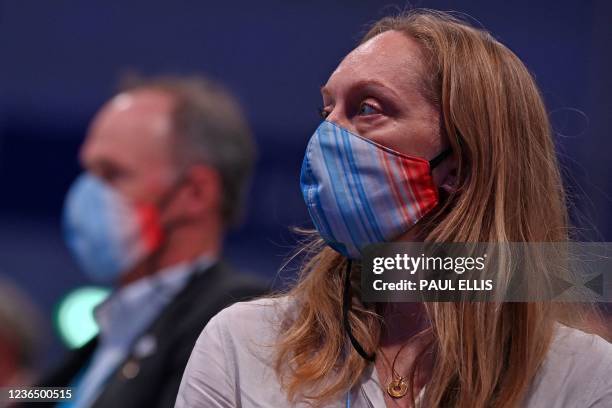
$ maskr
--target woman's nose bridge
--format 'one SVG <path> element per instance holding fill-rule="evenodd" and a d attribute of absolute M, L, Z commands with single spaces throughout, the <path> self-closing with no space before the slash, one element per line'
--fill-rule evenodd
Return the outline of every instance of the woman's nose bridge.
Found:
<path fill-rule="evenodd" d="M 354 131 L 352 124 L 350 120 L 347 116 L 345 111 L 340 104 L 336 104 L 333 109 L 326 118 L 326 120 L 335 124 L 352 132 Z"/>

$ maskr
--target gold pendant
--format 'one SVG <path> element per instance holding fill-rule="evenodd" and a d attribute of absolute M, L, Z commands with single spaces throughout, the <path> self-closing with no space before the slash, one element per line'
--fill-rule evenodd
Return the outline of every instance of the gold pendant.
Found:
<path fill-rule="evenodd" d="M 396 399 L 401 398 L 405 396 L 408 390 L 408 384 L 404 378 L 400 377 L 399 379 L 395 379 L 390 382 L 387 387 L 387 392 L 391 397 Z"/>

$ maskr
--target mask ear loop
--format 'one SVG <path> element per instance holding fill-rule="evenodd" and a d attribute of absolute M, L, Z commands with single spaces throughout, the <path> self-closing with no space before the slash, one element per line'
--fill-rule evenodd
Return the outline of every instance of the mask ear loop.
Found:
<path fill-rule="evenodd" d="M 354 336 L 351 328 L 348 314 L 351 307 L 351 290 L 350 292 L 351 285 L 350 278 L 352 266 L 352 262 L 349 258 L 345 272 L 345 278 L 343 292 L 343 307 L 342 311 L 344 328 L 348 336 L 353 347 L 361 357 L 368 361 L 375 362 L 376 353 L 368 354 Z"/>
<path fill-rule="evenodd" d="M 162 241 L 158 248 L 149 257 L 146 261 L 146 276 L 151 276 L 158 272 L 158 267 L 159 259 L 166 249 L 168 245 L 168 235 L 171 230 L 182 224 L 182 222 L 178 221 L 162 226 Z M 183 186 L 187 179 L 186 170 L 181 170 L 178 176 L 171 187 L 167 191 L 163 193 L 162 197 L 158 199 L 155 205 L 160 214 L 171 202 L 175 197 L 180 188 Z M 156 293 L 161 291 L 156 290 Z M 160 284 L 156 282 L 156 285 Z"/>
<path fill-rule="evenodd" d="M 429 162 L 430 169 L 434 169 L 436 167 L 452 153 L 452 148 L 449 147 L 440 153 L 432 159 Z"/>

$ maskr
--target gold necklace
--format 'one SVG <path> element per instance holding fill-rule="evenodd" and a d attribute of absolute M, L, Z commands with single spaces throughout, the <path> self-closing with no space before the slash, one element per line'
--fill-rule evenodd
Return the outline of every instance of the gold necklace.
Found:
<path fill-rule="evenodd" d="M 405 378 L 400 376 L 400 377 L 391 381 L 387 386 L 387 391 L 388 395 L 395 399 L 403 398 L 407 394 L 408 388 L 408 383 Z"/>
<path fill-rule="evenodd" d="M 390 369 L 392 376 L 391 380 L 387 385 L 386 390 L 388 395 L 394 399 L 398 399 L 403 397 L 407 394 L 409 385 L 406 377 L 399 375 L 395 369 L 395 364 L 397 359 L 403 348 L 409 343 L 406 343 L 400 347 L 393 360 L 392 364 L 389 363 L 385 355 L 381 349 L 381 353 L 385 362 Z"/>

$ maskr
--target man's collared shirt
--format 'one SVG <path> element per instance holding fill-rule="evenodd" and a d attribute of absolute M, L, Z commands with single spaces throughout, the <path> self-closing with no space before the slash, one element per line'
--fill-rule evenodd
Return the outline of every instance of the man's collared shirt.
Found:
<path fill-rule="evenodd" d="M 215 261 L 208 255 L 203 255 L 192 262 L 186 262 L 170 266 L 121 288 L 95 309 L 95 318 L 100 329 L 98 345 L 90 360 L 89 364 L 80 375 L 75 385 L 74 399 L 72 403 L 59 405 L 63 408 L 86 408 L 92 406 L 108 379 L 130 354 L 133 346 L 176 295 L 186 286 L 193 272 L 208 269 Z"/>

